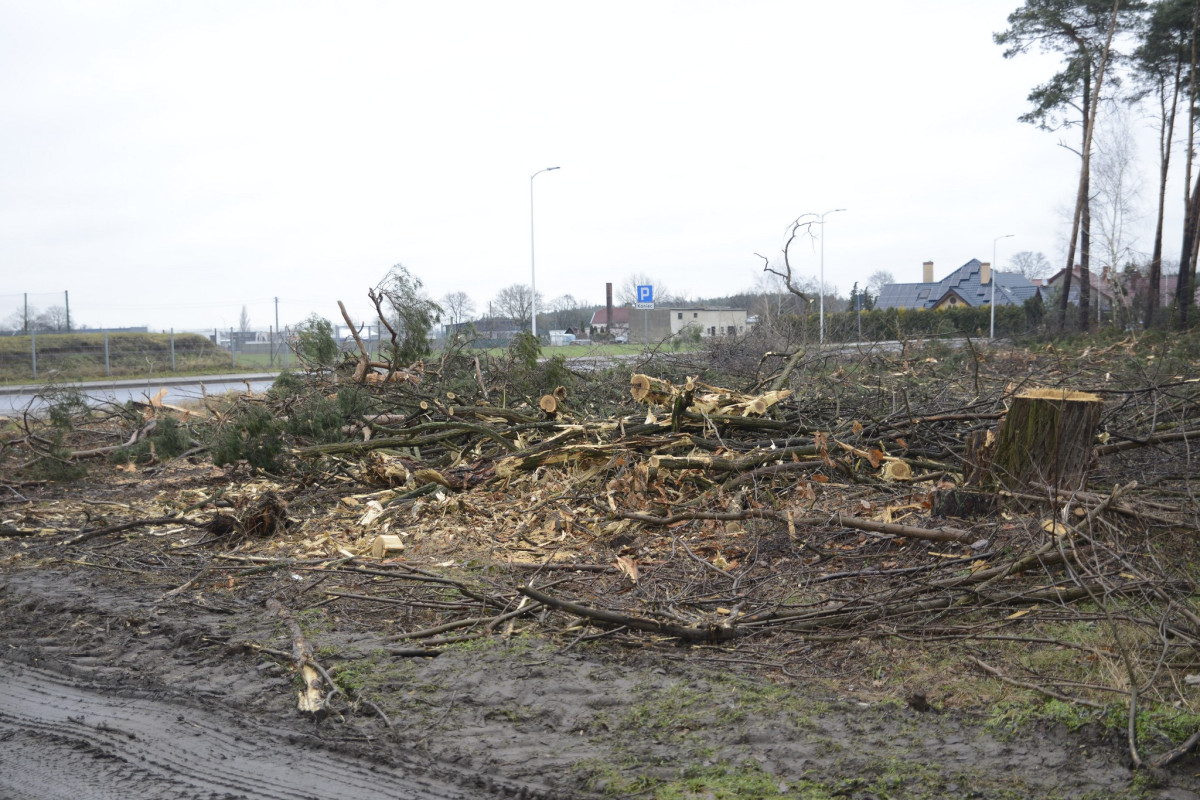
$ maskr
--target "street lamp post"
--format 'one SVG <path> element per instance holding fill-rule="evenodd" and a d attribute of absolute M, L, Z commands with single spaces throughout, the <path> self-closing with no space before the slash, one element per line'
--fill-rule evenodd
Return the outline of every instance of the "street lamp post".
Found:
<path fill-rule="evenodd" d="M 536 285 L 535 253 L 534 240 L 534 179 L 540 173 L 560 169 L 556 166 L 542 169 L 532 174 L 530 180 L 530 219 L 531 241 L 531 283 L 532 333 L 535 338 L 537 337 L 537 327 L 536 322 L 537 308 Z"/>
<path fill-rule="evenodd" d="M 843 208 L 839 208 L 822 213 L 819 217 L 821 229 L 820 275 L 819 300 L 819 343 L 823 345 L 824 339 L 824 296 L 825 292 L 824 281 L 824 219 L 826 215 L 847 210 Z"/>
<path fill-rule="evenodd" d="M 989 338 L 994 340 L 995 320 L 995 288 L 997 280 L 998 265 L 996 259 L 996 250 L 998 241 L 1002 239 L 1014 237 L 1013 234 L 999 236 L 995 238 L 993 244 L 993 258 L 991 268 L 991 275 L 990 324 L 990 334 Z"/>

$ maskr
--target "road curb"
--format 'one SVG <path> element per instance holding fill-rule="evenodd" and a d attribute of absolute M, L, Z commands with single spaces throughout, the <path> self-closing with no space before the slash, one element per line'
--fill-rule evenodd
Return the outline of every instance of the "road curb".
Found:
<path fill-rule="evenodd" d="M 149 388 L 162 386 L 216 382 L 258 381 L 277 378 L 278 372 L 264 372 L 262 373 L 245 373 L 181 376 L 176 377 L 123 379 L 117 380 L 66 382 L 53 384 L 58 386 L 83 390 L 130 388 Z M 0 386 L 0 395 L 35 394 L 47 388 L 47 383 Z"/>

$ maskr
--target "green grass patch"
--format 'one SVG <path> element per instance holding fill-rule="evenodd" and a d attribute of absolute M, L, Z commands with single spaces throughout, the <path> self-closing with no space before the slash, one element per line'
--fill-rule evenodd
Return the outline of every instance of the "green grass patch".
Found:
<path fill-rule="evenodd" d="M 510 655 L 520 655 L 532 651 L 539 643 L 538 637 L 534 634 L 519 633 L 508 638 L 492 635 L 488 635 L 475 639 L 447 644 L 441 648 L 449 652 L 468 653 L 479 653 L 503 650 Z"/>
<path fill-rule="evenodd" d="M 589 759 L 576 763 L 571 770 L 581 777 L 589 791 L 602 796 L 615 798 L 648 797 L 662 782 L 652 777 L 638 774 L 626 775 L 622 768 L 635 771 L 639 764 L 635 762 L 616 765 L 600 759 Z"/>
<path fill-rule="evenodd" d="M 1124 735 L 1128 725 L 1128 705 L 1124 702 L 1108 704 L 1102 710 L 1054 699 L 1042 701 L 999 703 L 986 722 L 987 729 L 996 734 L 1005 735 L 1016 733 L 1035 725 L 1061 724 L 1074 733 L 1090 723 L 1096 725 L 1106 733 Z M 1138 712 L 1136 730 L 1139 743 L 1152 749 L 1165 749 L 1181 743 L 1200 728 L 1200 714 L 1161 703 L 1146 703 Z"/>
<path fill-rule="evenodd" d="M 0 337 L 0 382 L 23 383 L 49 378 L 59 382 L 122 377 L 151 377 L 175 374 L 210 374 L 232 368 L 230 353 L 199 334 L 175 334 L 174 339 L 175 368 L 172 372 L 172 334 L 113 333 L 107 334 L 107 365 L 106 369 L 105 333 L 66 333 L 36 335 L 37 379 L 33 376 L 32 357 L 34 340 L 29 336 Z"/>
<path fill-rule="evenodd" d="M 849 796 L 851 792 L 837 793 L 835 789 L 808 780 L 786 781 L 765 772 L 754 761 L 735 766 L 727 765 L 688 768 L 681 779 L 663 784 L 654 789 L 654 798 L 658 800 L 826 800 L 840 796 Z"/>
<path fill-rule="evenodd" d="M 650 687 L 639 689 L 635 701 L 622 713 L 617 729 L 639 731 L 647 735 L 684 744 L 695 744 L 695 732 L 711 728 L 735 725 L 749 718 L 786 714 L 790 721 L 800 727 L 807 727 L 811 722 L 811 716 L 828 709 L 828 705 L 800 697 L 785 687 L 765 681 L 751 681 L 736 675 L 717 675 L 700 682 L 681 681 L 662 688 Z"/>

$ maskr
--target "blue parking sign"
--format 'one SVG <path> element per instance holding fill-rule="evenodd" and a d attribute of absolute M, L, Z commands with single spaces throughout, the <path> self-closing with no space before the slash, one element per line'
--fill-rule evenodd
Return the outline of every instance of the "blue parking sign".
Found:
<path fill-rule="evenodd" d="M 653 303 L 653 285 L 638 285 L 636 288 L 638 303 Z"/>

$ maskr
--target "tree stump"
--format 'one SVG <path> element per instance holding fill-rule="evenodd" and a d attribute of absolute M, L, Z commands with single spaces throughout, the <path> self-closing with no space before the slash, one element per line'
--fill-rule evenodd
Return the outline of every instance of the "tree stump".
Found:
<path fill-rule="evenodd" d="M 1094 436 L 1103 410 L 1102 400 L 1094 394 L 1061 389 L 1034 389 L 1015 396 L 998 434 L 990 472 L 996 483 L 1008 489 L 1031 489 L 1043 492 L 1047 486 L 1055 494 L 1083 489 L 1093 461 Z"/>

